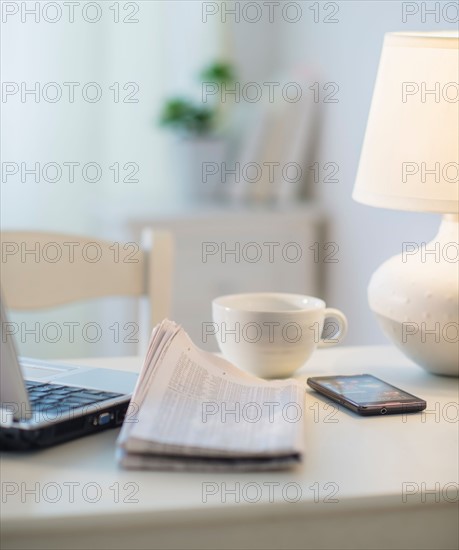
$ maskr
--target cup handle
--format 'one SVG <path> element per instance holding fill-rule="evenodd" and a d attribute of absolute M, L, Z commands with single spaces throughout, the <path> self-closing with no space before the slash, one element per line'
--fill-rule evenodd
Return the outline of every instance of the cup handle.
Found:
<path fill-rule="evenodd" d="M 318 346 L 319 348 L 329 347 L 337 344 L 344 339 L 346 335 L 348 326 L 347 318 L 345 316 L 340 310 L 332 308 L 326 308 L 324 312 L 324 330 L 326 330 L 327 320 L 331 318 L 337 320 L 338 324 L 338 330 L 330 337 L 324 338 L 321 336 Z"/>

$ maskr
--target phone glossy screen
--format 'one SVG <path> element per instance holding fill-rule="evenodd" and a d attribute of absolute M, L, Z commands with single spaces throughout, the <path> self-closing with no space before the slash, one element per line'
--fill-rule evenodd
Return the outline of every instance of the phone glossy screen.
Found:
<path fill-rule="evenodd" d="M 403 402 L 418 400 L 416 397 L 373 376 L 365 375 L 328 377 L 316 379 L 316 383 L 337 394 L 356 403 Z"/>

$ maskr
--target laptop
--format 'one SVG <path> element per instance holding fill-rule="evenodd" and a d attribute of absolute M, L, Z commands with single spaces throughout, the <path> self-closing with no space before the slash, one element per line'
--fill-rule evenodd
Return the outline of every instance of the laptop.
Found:
<path fill-rule="evenodd" d="M 121 425 L 127 414 L 130 401 L 137 379 L 137 374 L 114 370 L 64 365 L 38 360 L 18 358 L 10 324 L 7 319 L 3 299 L 0 301 L 1 319 L 0 410 L 0 445 L 3 450 L 26 450 L 47 447 Z"/>

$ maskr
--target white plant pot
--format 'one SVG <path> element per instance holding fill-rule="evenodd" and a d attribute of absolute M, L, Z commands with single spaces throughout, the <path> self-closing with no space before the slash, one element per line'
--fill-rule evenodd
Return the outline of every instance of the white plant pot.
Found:
<path fill-rule="evenodd" d="M 176 140 L 173 146 L 172 156 L 178 191 L 184 202 L 210 202 L 223 196 L 223 189 L 225 184 L 224 175 L 224 166 L 222 166 L 226 159 L 227 143 L 223 138 L 184 138 Z"/>

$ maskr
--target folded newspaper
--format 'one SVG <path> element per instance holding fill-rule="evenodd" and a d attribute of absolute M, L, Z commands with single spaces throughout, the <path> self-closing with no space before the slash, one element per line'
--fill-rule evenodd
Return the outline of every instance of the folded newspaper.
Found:
<path fill-rule="evenodd" d="M 118 441 L 119 462 L 124 468 L 175 470 L 267 470 L 288 468 L 300 462 L 303 454 L 304 388 L 295 380 L 262 380 L 242 371 L 221 357 L 197 348 L 183 329 L 173 322 L 166 320 L 153 329 L 146 358 L 135 389 Z"/>

